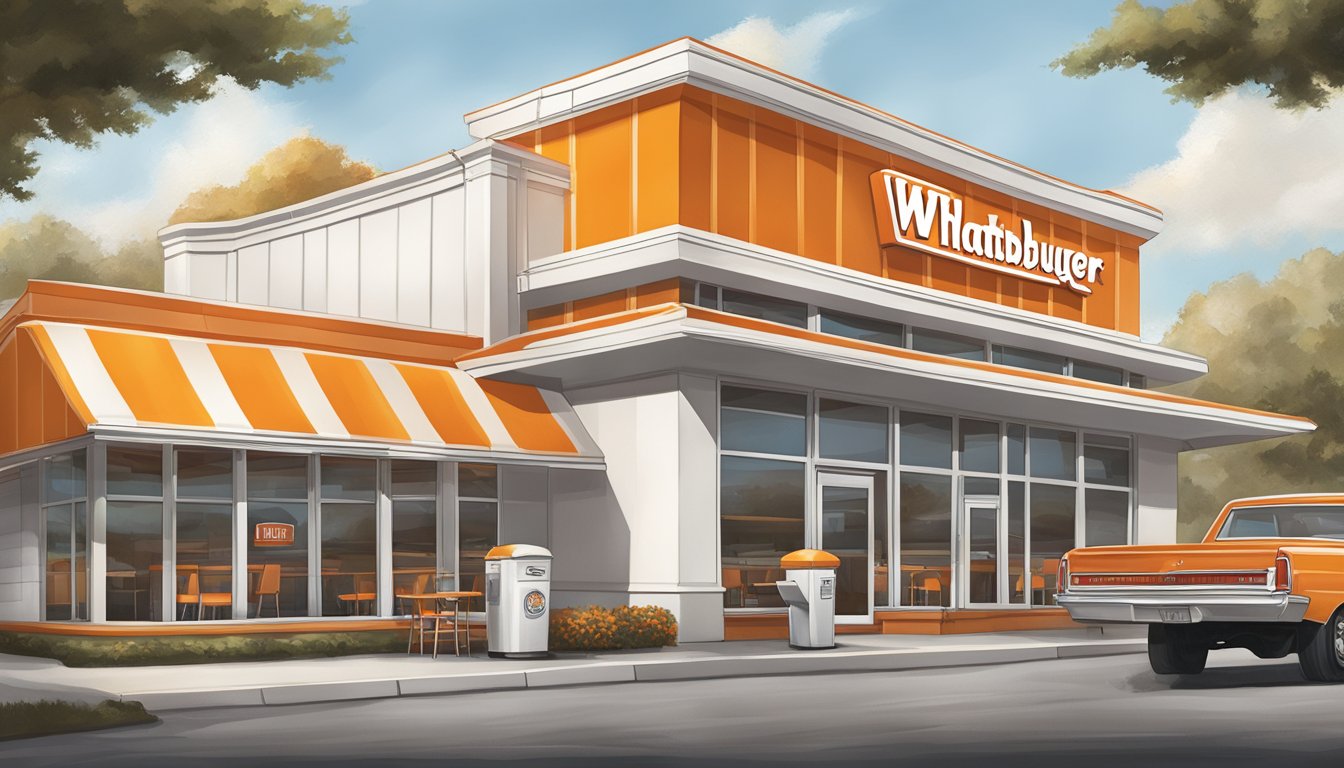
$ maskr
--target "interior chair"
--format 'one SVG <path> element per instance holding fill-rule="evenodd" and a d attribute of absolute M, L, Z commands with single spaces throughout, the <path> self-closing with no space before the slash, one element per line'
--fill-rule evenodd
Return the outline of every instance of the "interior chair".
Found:
<path fill-rule="evenodd" d="M 209 608 L 211 612 L 210 619 L 215 619 L 219 608 L 225 608 L 232 612 L 232 595 L 231 591 L 217 592 L 209 592 L 203 591 L 199 593 L 198 619 L 203 618 L 202 612 L 205 608 Z M 224 576 L 229 572 L 223 572 L 214 576 Z M 226 577 L 231 581 L 231 574 Z"/>
<path fill-rule="evenodd" d="M 354 575 L 354 593 L 338 594 L 338 600 L 347 605 L 347 614 L 349 610 L 349 605 L 353 603 L 355 614 L 362 615 L 362 607 L 365 602 L 370 602 L 370 614 L 375 610 L 372 604 L 376 599 L 376 574 L 370 573 L 363 573 Z"/>
<path fill-rule="evenodd" d="M 197 607 L 196 619 L 200 620 L 200 597 L 199 574 L 193 570 L 186 574 L 185 584 L 179 588 L 176 597 L 176 603 L 180 608 L 179 620 L 185 620 L 188 607 L 193 606 Z"/>
<path fill-rule="evenodd" d="M 267 596 L 273 596 L 275 615 L 278 619 L 280 614 L 279 601 L 279 596 L 281 581 L 281 566 L 277 563 L 263 565 L 256 589 L 257 603 L 256 617 L 260 618 L 262 614 L 263 598 Z"/>
<path fill-rule="evenodd" d="M 923 571 L 912 574 L 910 585 L 910 605 L 942 605 L 943 584 L 939 575 L 933 571 Z M 917 602 L 916 595 L 922 597 L 922 602 Z M 934 594 L 937 598 L 933 599 Z"/>
<path fill-rule="evenodd" d="M 427 572 L 415 574 L 408 588 L 395 590 L 396 594 L 424 594 L 428 588 L 432 574 Z M 394 613 L 401 615 L 410 615 L 413 611 L 412 600 L 406 600 L 400 597 L 395 597 Z"/>
<path fill-rule="evenodd" d="M 737 568 L 723 568 L 722 575 L 723 586 L 726 594 L 731 595 L 735 594 L 736 598 L 736 607 L 745 607 L 745 588 L 742 570 Z"/>

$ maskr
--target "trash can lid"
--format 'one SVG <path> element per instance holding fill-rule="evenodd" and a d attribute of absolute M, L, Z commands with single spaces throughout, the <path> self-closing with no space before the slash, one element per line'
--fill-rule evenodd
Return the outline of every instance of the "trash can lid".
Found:
<path fill-rule="evenodd" d="M 784 569 L 836 569 L 840 564 L 839 558 L 832 554 L 822 550 L 812 549 L 802 549 L 787 554 L 782 557 L 780 563 Z"/>
<path fill-rule="evenodd" d="M 547 549 L 539 546 L 524 544 L 511 544 L 497 546 L 488 551 L 484 559 L 489 560 L 517 559 L 527 557 L 539 557 L 552 558 L 552 553 Z"/>

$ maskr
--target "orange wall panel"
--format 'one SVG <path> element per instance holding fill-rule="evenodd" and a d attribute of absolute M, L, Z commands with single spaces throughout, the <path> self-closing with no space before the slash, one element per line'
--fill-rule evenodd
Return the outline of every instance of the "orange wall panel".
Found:
<path fill-rule="evenodd" d="M 839 195 L 839 265 L 874 275 L 882 275 L 882 260 L 873 206 L 870 179 L 871 173 L 878 169 L 872 159 L 866 159 L 854 152 L 854 141 L 841 141 Z"/>
<path fill-rule="evenodd" d="M 758 123 L 755 129 L 755 152 L 754 177 L 751 182 L 755 190 L 752 212 L 754 217 L 754 242 L 767 247 L 794 253 L 798 252 L 798 159 L 797 138 L 791 120 L 783 126 Z"/>
<path fill-rule="evenodd" d="M 634 180 L 632 103 L 626 102 L 574 119 L 576 135 L 571 181 L 574 191 L 575 246 L 579 248 L 622 238 L 633 234 L 633 188 Z"/>
<path fill-rule="evenodd" d="M 683 87 L 680 116 L 679 189 L 679 224 L 707 231 L 712 229 L 714 123 L 712 102 Z"/>
<path fill-rule="evenodd" d="M 37 346 L 29 334 L 20 331 L 15 338 L 17 353 L 17 410 L 15 422 L 17 429 L 17 443 L 20 449 L 42 444 L 42 399 L 41 372 L 42 364 Z"/>
<path fill-rule="evenodd" d="M 679 223 L 679 192 L 677 186 L 679 167 L 680 102 L 675 98 L 675 89 L 668 89 L 648 96 L 640 97 L 636 102 L 634 115 L 636 158 L 635 232 L 641 232 Z"/>
<path fill-rule="evenodd" d="M 713 231 L 723 235 L 743 240 L 750 240 L 751 197 L 751 173 L 750 166 L 751 144 L 751 126 L 749 120 L 719 107 L 716 111 L 714 155 L 714 207 Z"/>
<path fill-rule="evenodd" d="M 689 281 L 676 278 L 661 281 L 636 287 L 634 308 L 641 308 L 666 303 L 672 303 L 691 300 L 691 291 L 693 284 Z"/>
<path fill-rule="evenodd" d="M 17 346 L 12 337 L 0 341 L 0 456 L 18 450 L 17 417 L 19 406 L 17 378 L 18 374 L 17 361 Z"/>
<path fill-rule="evenodd" d="M 835 264 L 838 258 L 836 243 L 838 196 L 837 178 L 838 156 L 837 142 L 834 135 L 803 124 L 802 153 L 802 208 L 801 212 L 802 246 L 800 254 L 808 258 Z"/>
<path fill-rule="evenodd" d="M 623 311 L 629 308 L 629 298 L 626 290 L 622 290 L 577 300 L 572 303 L 572 321 L 583 320 Z"/>

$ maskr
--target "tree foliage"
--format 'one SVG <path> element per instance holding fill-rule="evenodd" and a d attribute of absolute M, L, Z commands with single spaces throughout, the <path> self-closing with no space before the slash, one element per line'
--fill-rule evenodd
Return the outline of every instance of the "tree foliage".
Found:
<path fill-rule="evenodd" d="M 1344 490 L 1344 299 L 1338 292 L 1344 281 L 1344 255 L 1317 248 L 1296 259 L 1286 261 L 1274 278 L 1264 283 L 1243 274 L 1191 296 L 1162 343 L 1208 357 L 1210 374 L 1170 390 L 1210 400 L 1307 417 L 1316 422 L 1318 430 L 1306 435 L 1186 453 L 1181 456 L 1180 516 L 1183 539 L 1199 537 L 1222 505 L 1231 498 L 1276 493 Z"/>
<path fill-rule="evenodd" d="M 214 186 L 192 193 L 170 217 L 169 223 L 215 221 L 245 217 L 323 195 L 373 178 L 377 172 L 370 165 L 352 160 L 342 147 L 308 136 L 298 136 L 270 151 L 248 169 L 243 180 L 235 186 Z"/>
<path fill-rule="evenodd" d="M 1344 0 L 1182 0 L 1164 9 L 1142 5 L 1138 0 L 1125 0 L 1116 9 L 1110 25 L 1093 31 L 1091 38 L 1051 64 L 1071 77 L 1088 77 L 1109 69 L 1141 67 L 1150 74 L 1172 84 L 1166 91 L 1176 99 L 1200 104 L 1242 84 L 1258 84 L 1267 88 L 1277 106 L 1288 108 L 1323 107 L 1334 91 L 1344 85 Z"/>
<path fill-rule="evenodd" d="M 296 0 L 7 0 L 0 4 L 0 195 L 26 201 L 32 195 L 23 185 L 38 172 L 34 141 L 45 139 L 88 148 L 100 133 L 134 134 L 150 120 L 148 111 L 170 113 L 179 105 L 209 99 L 218 80 L 227 77 L 250 89 L 267 82 L 288 86 L 305 79 L 323 77 L 337 58 L 321 55 L 321 51 L 350 41 L 347 12 Z"/>
<path fill-rule="evenodd" d="M 22 293 L 29 278 L 100 284 L 147 290 L 162 290 L 162 251 L 155 239 L 147 238 L 130 241 L 109 252 L 97 241 L 69 222 L 43 215 L 23 221 L 7 223 L 0 227 L 0 300 L 13 298 Z"/>

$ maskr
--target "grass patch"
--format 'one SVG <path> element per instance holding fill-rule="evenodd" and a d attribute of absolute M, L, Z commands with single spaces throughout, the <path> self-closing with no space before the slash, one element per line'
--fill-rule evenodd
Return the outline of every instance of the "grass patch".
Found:
<path fill-rule="evenodd" d="M 95 705 L 43 700 L 38 702 L 0 703 L 0 740 L 8 740 L 157 722 L 158 718 L 147 712 L 139 702 L 122 702 L 107 700 Z"/>
<path fill-rule="evenodd" d="M 68 667 L 99 667 L 161 665 L 332 657 L 352 655 L 405 652 L 406 634 L 404 630 L 221 636 L 94 637 L 8 632 L 0 632 L 0 653 L 57 659 Z"/>

